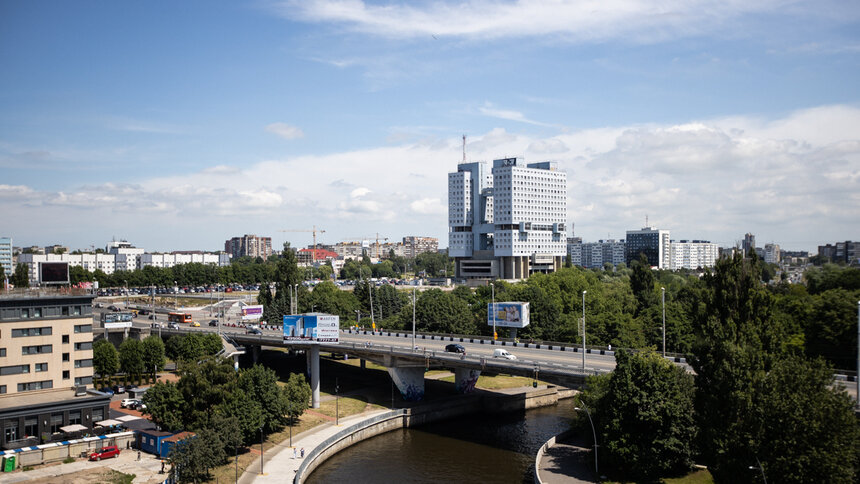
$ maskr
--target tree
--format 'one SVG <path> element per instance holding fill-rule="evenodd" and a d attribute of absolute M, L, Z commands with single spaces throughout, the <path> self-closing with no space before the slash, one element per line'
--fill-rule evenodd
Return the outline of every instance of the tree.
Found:
<path fill-rule="evenodd" d="M 693 411 L 694 378 L 683 369 L 672 364 L 653 352 L 630 353 L 620 350 L 616 355 L 616 367 L 606 383 L 597 391 L 601 394 L 592 400 L 595 425 L 598 429 L 600 446 L 604 451 L 602 458 L 608 462 L 608 467 L 618 471 L 625 479 L 650 480 L 687 471 L 692 463 L 694 437 L 696 433 Z"/>
<path fill-rule="evenodd" d="M 476 330 L 475 322 L 467 304 L 459 298 L 449 293 L 435 288 L 422 292 L 416 301 L 416 326 L 423 331 L 462 334 L 474 334 Z M 412 318 L 412 308 L 410 303 L 400 313 L 401 325 L 411 324 Z"/>
<path fill-rule="evenodd" d="M 226 462 L 227 456 L 224 450 L 224 445 L 217 431 L 209 428 L 205 428 L 199 431 L 197 435 L 183 439 L 171 448 L 168 458 L 173 465 L 170 472 L 170 477 L 175 479 L 179 482 L 207 482 L 210 478 L 209 470 Z"/>
<path fill-rule="evenodd" d="M 98 339 L 93 345 L 93 364 L 95 372 L 103 377 L 115 374 L 119 368 L 119 356 L 117 351 L 113 344 L 106 339 Z"/>
<path fill-rule="evenodd" d="M 144 370 L 148 372 L 153 376 L 164 367 L 165 361 L 165 346 L 161 338 L 156 335 L 151 335 L 144 339 L 142 343 L 143 364 Z"/>
<path fill-rule="evenodd" d="M 637 315 L 654 303 L 654 280 L 652 270 L 645 254 L 640 252 L 640 259 L 632 262 L 632 273 L 630 279 L 630 285 L 637 302 Z"/>
<path fill-rule="evenodd" d="M 449 275 L 453 275 L 448 271 L 449 259 L 447 253 L 431 252 L 423 252 L 415 258 L 416 271 L 424 271 L 430 277 L 436 277 L 442 275 L 444 270 Z"/>
<path fill-rule="evenodd" d="M 283 386 L 282 391 L 286 400 L 287 410 L 287 414 L 289 418 L 294 419 L 301 415 L 304 411 L 308 409 L 311 396 L 311 389 L 303 374 L 295 373 L 291 373 L 285 386 Z"/>
<path fill-rule="evenodd" d="M 286 422 L 287 406 L 287 400 L 277 384 L 278 379 L 275 371 L 260 365 L 255 365 L 250 368 L 241 370 L 239 375 L 238 384 L 239 390 L 248 395 L 252 401 L 258 402 L 262 410 L 262 423 L 265 433 L 271 433 L 281 429 Z"/>
<path fill-rule="evenodd" d="M 143 346 L 141 341 L 127 337 L 121 344 L 119 348 L 119 357 L 120 367 L 127 375 L 140 375 L 144 370 L 144 363 Z"/>
<path fill-rule="evenodd" d="M 183 419 L 182 415 L 186 405 L 179 390 L 176 385 L 171 382 L 158 382 L 145 392 L 142 401 L 146 406 L 144 412 L 150 415 L 154 423 L 163 430 L 172 431 L 183 429 Z"/>
<path fill-rule="evenodd" d="M 854 412 L 854 403 L 845 391 L 832 386 L 832 370 L 820 360 L 810 361 L 795 354 L 778 362 L 764 379 L 758 403 L 759 444 L 755 453 L 765 467 L 769 481 L 784 483 L 829 482 L 858 482 L 858 457 L 860 453 L 860 430 Z"/>
<path fill-rule="evenodd" d="M 17 288 L 26 288 L 30 287 L 29 280 L 29 272 L 28 265 L 23 263 L 17 263 L 12 279 L 12 284 Z"/>

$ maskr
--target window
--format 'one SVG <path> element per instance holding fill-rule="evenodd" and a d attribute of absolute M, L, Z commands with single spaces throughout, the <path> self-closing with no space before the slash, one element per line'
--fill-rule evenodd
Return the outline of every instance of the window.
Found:
<path fill-rule="evenodd" d="M 41 363 L 35 364 L 35 372 L 43 372 L 48 370 L 48 364 L 46 361 L 45 363 Z"/>
<path fill-rule="evenodd" d="M 98 408 L 93 408 L 92 411 L 92 421 L 94 422 L 98 422 L 102 420 L 104 420 L 104 410 L 103 406 Z"/>
<path fill-rule="evenodd" d="M 51 413 L 51 433 L 59 433 L 64 421 L 63 415 L 62 411 L 58 413 Z"/>
<path fill-rule="evenodd" d="M 12 329 L 12 337 L 14 338 L 18 337 L 39 336 L 52 335 L 52 327 L 41 327 L 39 328 L 30 328 Z"/>
<path fill-rule="evenodd" d="M 8 444 L 8 442 L 13 442 L 18 440 L 18 424 L 17 420 L 14 421 L 7 421 L 5 425 L 5 440 Z"/>
<path fill-rule="evenodd" d="M 7 389 L 6 385 L 0 385 L 0 394 L 5 394 L 7 393 Z"/>
<path fill-rule="evenodd" d="M 81 410 L 76 410 L 74 411 L 70 411 L 69 414 L 69 425 L 80 424 L 81 422 Z"/>
<path fill-rule="evenodd" d="M 70 361 L 70 354 L 68 353 L 63 353 L 62 356 L 62 361 L 66 362 Z"/>
<path fill-rule="evenodd" d="M 69 339 L 69 335 L 62 335 L 62 343 L 64 344 L 68 344 L 70 340 Z"/>
<path fill-rule="evenodd" d="M 6 357 L 6 348 L 0 348 L 0 357 Z"/>
<path fill-rule="evenodd" d="M 0 375 L 7 375 L 24 374 L 29 373 L 30 369 L 30 365 L 16 365 L 12 366 L 0 367 Z"/>
<path fill-rule="evenodd" d="M 70 314 L 70 308 L 67 306 L 62 306 L 61 308 L 61 312 L 62 316 L 69 316 Z"/>
<path fill-rule="evenodd" d="M 24 425 L 24 436 L 27 437 L 37 436 L 39 432 L 38 427 L 38 419 L 37 415 L 32 417 L 26 417 Z"/>
<path fill-rule="evenodd" d="M 26 319 L 30 318 L 30 309 L 28 308 L 23 308 L 22 310 L 21 308 L 20 316 L 22 319 Z"/>
<path fill-rule="evenodd" d="M 93 383 L 93 378 L 92 376 L 89 376 L 85 377 L 76 377 L 75 380 L 75 385 L 89 385 Z"/>
<path fill-rule="evenodd" d="M 70 378 L 70 371 L 68 370 L 64 370 L 62 373 L 62 378 L 65 380 Z"/>
<path fill-rule="evenodd" d="M 74 367 L 77 368 L 81 368 L 92 367 L 92 359 L 82 359 L 80 360 L 75 360 Z"/>
<path fill-rule="evenodd" d="M 52 345 L 43 345 L 39 346 L 26 346 L 22 347 L 22 355 L 27 355 L 48 353 L 52 353 Z"/>
<path fill-rule="evenodd" d="M 19 392 L 36 390 L 47 389 L 53 388 L 52 380 L 44 380 L 46 381 L 41 381 L 25 383 L 19 383 L 17 387 Z"/>
<path fill-rule="evenodd" d="M 76 351 L 81 350 L 92 350 L 92 342 L 82 342 L 80 343 L 75 343 L 74 347 Z"/>
<path fill-rule="evenodd" d="M 74 329 L 74 333 L 83 333 L 92 332 L 92 326 L 91 324 L 89 325 L 75 325 Z"/>
<path fill-rule="evenodd" d="M 72 314 L 76 316 L 80 315 L 81 313 L 81 307 L 79 306 L 73 306 L 72 309 Z"/>

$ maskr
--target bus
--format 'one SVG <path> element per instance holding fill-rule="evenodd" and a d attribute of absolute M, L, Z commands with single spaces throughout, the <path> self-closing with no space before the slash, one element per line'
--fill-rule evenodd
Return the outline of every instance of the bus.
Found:
<path fill-rule="evenodd" d="M 191 313 L 184 313 L 172 312 L 168 314 L 168 321 L 170 322 L 183 323 L 187 323 L 191 324 L 193 322 Z"/>

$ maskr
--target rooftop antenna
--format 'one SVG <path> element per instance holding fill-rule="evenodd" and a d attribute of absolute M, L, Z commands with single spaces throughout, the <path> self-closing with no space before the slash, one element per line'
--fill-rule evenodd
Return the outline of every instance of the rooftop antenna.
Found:
<path fill-rule="evenodd" d="M 648 216 L 646 213 L 646 222 L 645 226 L 648 227 L 649 227 L 648 220 Z"/>
<path fill-rule="evenodd" d="M 463 143 L 462 147 L 463 155 L 463 163 L 466 163 L 466 136 L 467 135 L 463 134 L 462 139 Z"/>

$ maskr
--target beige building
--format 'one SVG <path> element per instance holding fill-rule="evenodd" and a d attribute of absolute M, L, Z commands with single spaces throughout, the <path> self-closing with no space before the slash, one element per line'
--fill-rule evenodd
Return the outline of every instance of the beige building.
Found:
<path fill-rule="evenodd" d="M 91 431 L 95 422 L 108 418 L 109 397 L 86 389 L 93 382 L 92 294 L 40 290 L 21 293 L 0 295 L 0 429 L 0 447 L 6 449 L 64 438 L 61 428 L 71 425 L 81 425 Z"/>

